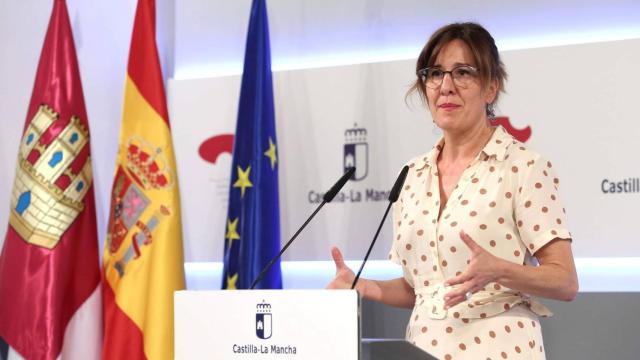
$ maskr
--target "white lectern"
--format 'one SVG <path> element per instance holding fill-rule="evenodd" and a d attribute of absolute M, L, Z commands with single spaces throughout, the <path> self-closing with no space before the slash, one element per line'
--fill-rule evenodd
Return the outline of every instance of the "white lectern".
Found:
<path fill-rule="evenodd" d="M 290 359 L 311 360 L 342 359 L 348 360 L 369 359 L 435 359 L 414 346 L 402 341 L 360 341 L 360 299 L 356 291 L 349 290 L 239 290 L 235 291 L 179 291 L 175 293 L 174 313 L 175 319 L 175 359 L 181 360 L 206 359 L 226 360 L 231 359 Z"/>

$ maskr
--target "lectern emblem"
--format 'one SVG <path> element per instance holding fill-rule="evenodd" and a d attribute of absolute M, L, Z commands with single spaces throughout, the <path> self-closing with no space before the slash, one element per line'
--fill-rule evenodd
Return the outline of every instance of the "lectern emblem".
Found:
<path fill-rule="evenodd" d="M 262 303 L 258 303 L 256 306 L 256 334 L 258 338 L 265 339 L 269 339 L 272 335 L 272 322 L 271 305 L 267 303 L 263 300 Z"/>
<path fill-rule="evenodd" d="M 368 170 L 368 156 L 367 131 L 366 129 L 357 127 L 357 123 L 353 125 L 355 126 L 344 131 L 345 139 L 343 165 L 345 173 L 350 167 L 356 167 L 356 171 L 350 180 L 358 181 L 363 179 L 367 176 Z"/>

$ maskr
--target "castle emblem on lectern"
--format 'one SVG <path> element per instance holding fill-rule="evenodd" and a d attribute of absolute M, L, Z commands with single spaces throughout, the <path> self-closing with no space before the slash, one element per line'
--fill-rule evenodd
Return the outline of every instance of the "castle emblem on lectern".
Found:
<path fill-rule="evenodd" d="M 358 181 L 364 179 L 368 173 L 368 155 L 367 130 L 354 124 L 354 127 L 344 131 L 345 138 L 343 166 L 345 172 L 352 167 L 356 167 L 356 171 L 350 180 Z"/>
<path fill-rule="evenodd" d="M 128 140 L 126 148 L 126 163 L 118 166 L 113 187 L 111 202 L 112 206 L 108 228 L 107 243 L 107 248 L 113 259 L 110 263 L 118 273 L 119 277 L 123 277 L 128 263 L 132 260 L 138 259 L 142 254 L 142 247 L 152 244 L 153 234 L 162 219 L 171 214 L 170 207 L 161 204 L 157 209 L 153 209 L 154 202 L 150 196 L 159 190 L 166 190 L 174 186 L 174 179 L 167 165 L 167 161 L 162 151 L 141 138 L 133 137 Z"/>
<path fill-rule="evenodd" d="M 258 338 L 265 339 L 269 339 L 272 335 L 272 322 L 271 305 L 267 303 L 264 300 L 256 305 L 256 324 L 255 322 L 256 330 L 256 334 Z"/>
<path fill-rule="evenodd" d="M 59 119 L 59 114 L 43 103 L 29 123 L 21 142 L 16 169 L 16 176 L 11 198 L 10 224 L 23 240 L 28 243 L 51 249 L 57 245 L 60 239 L 84 208 L 83 200 L 92 183 L 91 160 L 89 156 L 89 133 L 79 117 L 74 115 L 67 119 Z"/>

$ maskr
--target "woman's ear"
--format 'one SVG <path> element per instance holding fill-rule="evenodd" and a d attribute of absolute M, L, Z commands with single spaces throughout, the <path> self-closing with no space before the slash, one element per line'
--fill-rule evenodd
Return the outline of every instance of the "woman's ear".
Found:
<path fill-rule="evenodd" d="M 485 90 L 485 101 L 488 105 L 492 103 L 496 100 L 499 89 L 499 83 L 497 79 L 493 79 L 495 80 L 491 80 Z"/>

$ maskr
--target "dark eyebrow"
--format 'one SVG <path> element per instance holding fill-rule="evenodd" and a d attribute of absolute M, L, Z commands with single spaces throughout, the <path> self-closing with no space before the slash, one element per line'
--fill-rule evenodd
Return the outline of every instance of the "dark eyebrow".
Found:
<path fill-rule="evenodd" d="M 470 66 L 476 68 L 476 66 L 467 63 L 463 63 L 457 62 L 455 64 L 454 62 L 453 68 L 460 66 Z M 442 69 L 443 68 L 442 65 L 438 64 L 434 64 L 430 67 L 434 68 L 438 68 Z"/>

